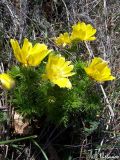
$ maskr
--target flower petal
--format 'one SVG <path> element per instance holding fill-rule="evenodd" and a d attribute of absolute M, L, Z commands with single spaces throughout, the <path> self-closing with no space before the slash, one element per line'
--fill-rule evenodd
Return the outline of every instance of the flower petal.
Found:
<path fill-rule="evenodd" d="M 1 75 L 0 73 L 0 80 L 3 87 L 9 90 L 9 89 L 13 88 L 14 84 L 15 86 L 15 81 L 11 78 L 13 77 L 11 77 L 7 74 L 6 73 L 2 73 Z"/>
<path fill-rule="evenodd" d="M 72 85 L 68 78 L 60 78 L 56 80 L 53 80 L 53 83 L 58 85 L 59 87 L 64 88 L 66 87 L 67 88 L 71 89 L 72 87 Z"/>
<path fill-rule="evenodd" d="M 44 44 L 37 43 L 30 51 L 29 55 L 27 59 L 27 62 L 29 66 L 35 66 L 39 65 L 44 58 L 52 51 L 50 50 L 48 50 L 46 45 Z"/>
<path fill-rule="evenodd" d="M 32 48 L 32 43 L 27 40 L 29 39 L 25 38 L 24 41 L 23 46 L 21 50 L 22 50 L 22 58 L 23 62 L 21 63 L 26 63 L 26 58 L 28 57 L 29 53 Z"/>
<path fill-rule="evenodd" d="M 18 61 L 22 63 L 23 62 L 21 50 L 17 40 L 11 39 L 10 42 L 12 46 L 14 53 L 14 55 Z"/>

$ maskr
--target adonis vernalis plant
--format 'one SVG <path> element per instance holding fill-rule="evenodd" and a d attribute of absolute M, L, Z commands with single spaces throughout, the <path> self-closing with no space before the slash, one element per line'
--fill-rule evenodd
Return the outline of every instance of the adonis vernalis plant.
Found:
<path fill-rule="evenodd" d="M 111 75 L 111 71 L 106 61 L 98 57 L 95 57 L 90 64 L 86 67 L 85 59 L 82 59 L 82 55 L 76 58 L 74 64 L 72 64 L 72 54 L 64 53 L 57 51 L 49 50 L 47 46 L 43 43 L 37 43 L 33 46 L 31 42 L 25 37 L 22 48 L 19 44 L 17 40 L 13 39 L 10 40 L 13 49 L 14 55 L 16 58 L 22 65 L 12 67 L 9 73 L 13 78 L 8 75 L 4 73 L 0 75 L 0 79 L 1 83 L 5 88 L 10 89 L 16 84 L 13 92 L 13 104 L 16 110 L 24 116 L 32 119 L 34 116 L 41 117 L 44 115 L 48 118 L 56 123 L 59 122 L 64 122 L 64 124 L 70 119 L 70 115 L 80 112 L 81 116 L 83 113 L 84 118 L 93 120 L 96 116 L 96 115 L 100 110 L 101 103 L 100 102 L 100 96 L 99 92 L 95 88 L 95 81 L 102 82 L 115 79 L 115 77 Z M 74 25 L 73 24 L 71 33 L 66 32 L 53 39 L 57 46 L 65 47 L 68 46 L 72 48 L 72 44 L 77 44 L 76 42 L 92 41 L 96 39 L 95 35 L 96 29 L 90 24 L 86 24 L 83 22 L 79 22 Z M 69 60 L 66 60 L 65 57 L 68 57 Z M 48 55 L 48 60 L 46 59 Z M 76 49 L 77 52 L 77 46 Z M 91 77 L 91 79 L 88 78 Z"/>

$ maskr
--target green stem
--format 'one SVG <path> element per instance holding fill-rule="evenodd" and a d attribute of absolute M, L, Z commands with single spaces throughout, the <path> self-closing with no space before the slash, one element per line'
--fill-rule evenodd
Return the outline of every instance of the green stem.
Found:
<path fill-rule="evenodd" d="M 0 142 L 0 145 L 9 144 L 10 143 L 22 141 L 24 140 L 37 138 L 37 136 L 35 135 L 27 137 L 26 137 L 15 139 L 14 139 L 3 141 Z"/>

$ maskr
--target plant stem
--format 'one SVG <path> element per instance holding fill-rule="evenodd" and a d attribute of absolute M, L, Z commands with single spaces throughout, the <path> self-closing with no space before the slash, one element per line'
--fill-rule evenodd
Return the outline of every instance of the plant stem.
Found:
<path fill-rule="evenodd" d="M 114 113 L 109 101 L 104 89 L 102 84 L 100 84 L 100 87 L 104 96 L 105 99 L 108 107 L 110 111 L 112 117 L 114 117 Z"/>
<path fill-rule="evenodd" d="M 38 136 L 34 135 L 32 136 L 26 137 L 14 139 L 11 140 L 1 141 L 0 144 L 1 145 L 7 144 L 15 142 L 22 141 L 28 139 L 38 138 L 36 137 Z"/>

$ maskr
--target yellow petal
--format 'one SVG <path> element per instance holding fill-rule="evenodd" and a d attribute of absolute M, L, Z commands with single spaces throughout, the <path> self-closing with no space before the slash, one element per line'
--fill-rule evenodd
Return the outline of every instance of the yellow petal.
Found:
<path fill-rule="evenodd" d="M 105 62 L 98 64 L 95 66 L 94 67 L 94 68 L 103 74 L 105 73 L 106 75 L 106 72 L 109 72 L 110 75 L 111 70 L 110 72 L 110 68 L 108 68 L 107 63 L 103 63 Z"/>
<path fill-rule="evenodd" d="M 44 44 L 36 43 L 32 49 L 31 49 L 29 54 L 31 55 L 38 54 L 47 50 L 47 46 Z"/>
<path fill-rule="evenodd" d="M 96 66 L 104 61 L 99 57 L 94 57 L 94 59 L 92 59 L 92 61 L 90 65 L 90 67 Z"/>
<path fill-rule="evenodd" d="M 71 61 L 66 61 L 62 67 L 63 69 L 70 65 L 71 63 Z"/>
<path fill-rule="evenodd" d="M 37 43 L 30 51 L 29 55 L 27 59 L 27 62 L 29 66 L 36 66 L 40 64 L 41 62 L 52 50 L 48 50 L 46 45 L 45 44 L 41 44 Z"/>
<path fill-rule="evenodd" d="M 63 63 L 64 65 L 65 59 L 63 56 L 62 58 L 60 54 L 58 55 L 56 55 L 53 53 L 49 55 L 49 60 L 48 61 L 49 65 L 58 65 L 56 66 L 60 65 L 60 67 Z"/>
<path fill-rule="evenodd" d="M 86 29 L 88 33 L 89 36 L 93 36 L 96 32 L 96 28 L 95 30 L 89 23 L 87 26 L 86 24 Z"/>
<path fill-rule="evenodd" d="M 109 76 L 110 74 L 111 76 L 111 70 L 112 69 L 108 68 L 108 66 L 104 66 L 106 67 L 101 68 L 101 74 Z"/>
<path fill-rule="evenodd" d="M 94 37 L 90 37 L 86 40 L 88 41 L 91 41 L 96 40 L 96 37 L 92 36 Z"/>
<path fill-rule="evenodd" d="M 38 66 L 41 62 L 50 52 L 49 51 L 45 51 L 40 54 L 42 55 L 35 53 L 37 54 L 31 55 L 29 56 L 27 60 L 27 64 L 30 66 Z"/>
<path fill-rule="evenodd" d="M 65 74 L 69 73 L 73 70 L 74 66 L 75 65 L 70 65 L 66 67 L 63 69 L 63 70 Z"/>
<path fill-rule="evenodd" d="M 71 73 L 64 74 L 63 77 L 68 77 L 72 76 L 76 74 L 75 72 L 69 72 Z"/>
<path fill-rule="evenodd" d="M 10 89 L 14 87 L 15 83 L 15 81 L 7 74 L 6 73 L 2 73 L 1 75 L 0 73 L 0 80 L 3 87 L 9 90 Z"/>
<path fill-rule="evenodd" d="M 92 76 L 94 72 L 94 70 L 93 69 L 89 67 L 85 67 L 84 69 L 86 73 L 90 76 Z"/>
<path fill-rule="evenodd" d="M 111 80 L 113 80 L 116 78 L 114 76 L 110 76 L 103 79 L 106 81 Z"/>
<path fill-rule="evenodd" d="M 102 77 L 98 77 L 95 79 L 99 82 L 102 82 L 112 80 L 116 79 L 115 78 L 114 76 L 103 76 L 105 77 L 100 76 Z"/>
<path fill-rule="evenodd" d="M 17 40 L 11 39 L 10 42 L 12 46 L 14 53 L 14 55 L 18 61 L 22 63 L 23 62 L 21 50 Z"/>
<path fill-rule="evenodd" d="M 23 62 L 21 62 L 25 64 L 26 62 L 27 64 L 26 59 L 30 53 L 29 53 L 32 48 L 32 43 L 29 42 L 27 38 L 25 38 L 24 41 L 22 49 L 21 48 L 22 54 L 22 58 Z"/>
<path fill-rule="evenodd" d="M 63 66 L 65 62 L 65 58 L 63 57 L 58 56 L 58 60 L 57 64 L 60 68 L 61 67 Z"/>
<path fill-rule="evenodd" d="M 67 88 L 71 89 L 72 87 L 72 85 L 68 78 L 60 78 L 58 79 L 53 81 L 53 83 L 58 85 L 59 87 L 64 88 L 66 87 Z"/>

